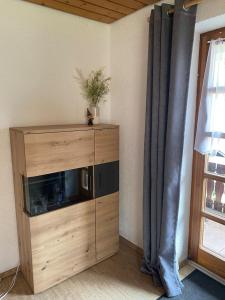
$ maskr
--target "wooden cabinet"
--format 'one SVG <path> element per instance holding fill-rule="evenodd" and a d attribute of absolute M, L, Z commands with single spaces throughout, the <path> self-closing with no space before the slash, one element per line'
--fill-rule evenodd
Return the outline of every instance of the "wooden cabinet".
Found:
<path fill-rule="evenodd" d="M 96 254 L 97 260 L 101 260 L 109 256 L 118 251 L 119 247 L 119 193 L 113 193 L 113 194 L 101 197 L 96 199 Z"/>
<path fill-rule="evenodd" d="M 24 139 L 26 158 L 26 168 L 27 176 L 35 176 L 50 173 L 77 168 L 86 166 L 93 165 L 94 161 L 94 132 L 90 130 L 85 131 L 59 132 L 54 133 L 36 134 L 25 134 Z"/>
<path fill-rule="evenodd" d="M 98 125 L 90 127 L 83 125 L 61 125 L 59 126 L 45 126 L 14 128 L 10 128 L 16 208 L 21 271 L 34 293 L 41 292 L 54 285 L 114 254 L 118 251 L 119 234 L 118 229 L 119 207 L 119 193 L 117 192 L 95 199 L 93 194 L 92 199 L 83 201 L 69 206 L 31 217 L 25 210 L 25 191 L 23 185 L 23 176 L 27 177 L 38 178 L 43 175 L 90 166 L 91 171 L 98 164 L 113 162 L 119 160 L 119 127 L 114 125 Z"/>
<path fill-rule="evenodd" d="M 109 129 L 105 130 L 103 129 L 95 130 L 95 164 L 100 164 L 119 160 L 119 135 L 118 128 L 112 128 L 114 129 Z"/>
<path fill-rule="evenodd" d="M 33 269 L 34 292 L 40 292 L 85 269 L 89 267 L 95 263 L 95 199 L 45 214 L 31 218 L 30 219 L 31 245 Z"/>

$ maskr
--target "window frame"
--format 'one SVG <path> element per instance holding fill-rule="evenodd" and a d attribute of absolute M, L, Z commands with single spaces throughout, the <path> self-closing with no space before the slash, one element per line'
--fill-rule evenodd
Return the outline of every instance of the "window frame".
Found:
<path fill-rule="evenodd" d="M 205 251 L 200 248 L 201 232 L 202 220 L 204 217 L 210 219 L 219 223 L 225 225 L 225 219 L 222 218 L 213 214 L 207 213 L 203 210 L 204 188 L 204 181 L 207 179 L 218 180 L 225 183 L 225 177 L 223 176 L 213 174 L 206 172 L 205 164 L 206 162 L 206 156 L 202 155 L 194 150 L 193 153 L 192 184 L 191 199 L 190 215 L 189 232 L 189 259 L 190 259 L 202 265 L 207 268 L 208 266 L 206 261 L 208 260 L 208 265 L 210 262 L 216 266 L 218 266 L 213 271 L 219 275 L 225 278 L 225 271 L 223 272 L 218 267 L 220 260 L 213 256 L 209 256 L 205 255 Z M 219 29 L 204 33 L 200 35 L 199 63 L 198 68 L 198 74 L 197 95 L 196 104 L 195 127 L 195 135 L 196 133 L 197 122 L 200 103 L 201 94 L 207 58 L 209 47 L 209 41 L 214 40 L 220 38 L 225 38 L 225 27 Z M 215 270 L 219 269 L 218 272 Z"/>

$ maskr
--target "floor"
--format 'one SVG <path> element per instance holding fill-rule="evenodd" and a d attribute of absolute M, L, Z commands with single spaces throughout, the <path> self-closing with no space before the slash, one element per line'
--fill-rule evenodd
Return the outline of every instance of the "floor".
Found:
<path fill-rule="evenodd" d="M 29 300 L 33 299 L 38 300 L 70 300 L 74 299 L 79 300 L 118 300 L 122 299 L 137 300 L 151 300 L 156 299 L 163 294 L 163 290 L 160 288 L 154 287 L 151 277 L 140 272 L 141 257 L 132 249 L 122 243 L 118 254 L 79 274 L 48 290 L 35 296 L 31 294 L 30 290 L 23 278 L 21 274 L 19 274 L 15 287 L 6 298 L 8 300 L 14 299 L 23 300 Z M 185 266 L 180 273 L 182 279 L 193 271 L 193 267 L 189 266 Z M 11 277 L 4 279 L 0 286 L 1 292 L 10 283 Z"/>

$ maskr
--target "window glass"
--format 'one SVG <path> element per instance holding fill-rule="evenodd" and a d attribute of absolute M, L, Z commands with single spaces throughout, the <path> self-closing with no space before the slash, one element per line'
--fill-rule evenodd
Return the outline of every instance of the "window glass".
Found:
<path fill-rule="evenodd" d="M 206 179 L 205 182 L 205 195 L 204 208 L 205 212 L 218 215 L 219 216 L 225 218 L 225 185 L 223 182 L 216 180 Z"/>
<path fill-rule="evenodd" d="M 214 253 L 215 255 L 220 257 L 221 259 L 225 260 L 225 226 L 221 224 L 215 222 L 209 219 L 205 218 L 202 219 L 203 228 L 202 245 L 201 245 L 204 249 Z"/>

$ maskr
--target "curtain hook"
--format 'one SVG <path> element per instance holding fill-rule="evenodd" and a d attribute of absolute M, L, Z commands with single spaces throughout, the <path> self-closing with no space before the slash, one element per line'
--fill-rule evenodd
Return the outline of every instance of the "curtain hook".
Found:
<path fill-rule="evenodd" d="M 168 10 L 167 8 L 166 14 L 169 16 L 174 13 L 174 8 L 169 8 Z"/>
<path fill-rule="evenodd" d="M 185 1 L 183 4 L 183 9 L 186 11 L 190 10 L 188 9 L 190 8 L 186 8 L 185 5 Z"/>

